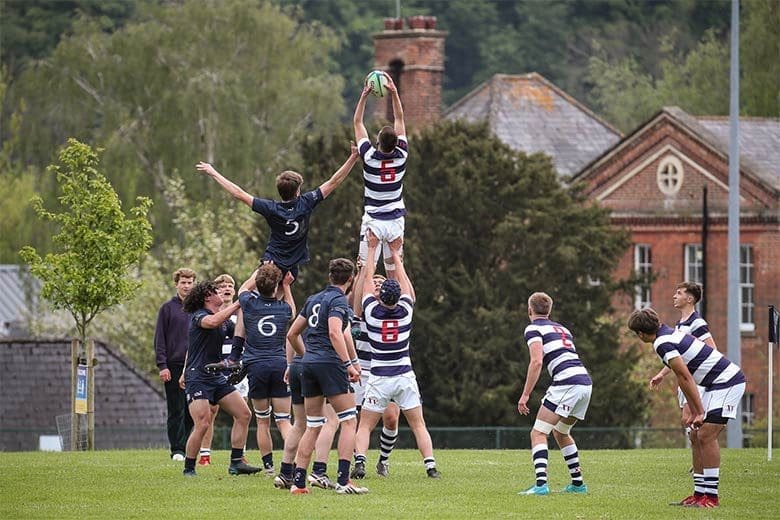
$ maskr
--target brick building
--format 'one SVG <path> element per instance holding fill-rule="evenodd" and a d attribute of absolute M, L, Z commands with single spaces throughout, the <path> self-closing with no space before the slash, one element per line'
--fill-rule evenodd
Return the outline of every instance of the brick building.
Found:
<path fill-rule="evenodd" d="M 721 353 L 727 351 L 727 320 L 728 130 L 728 118 L 694 117 L 676 107 L 667 107 L 581 171 L 573 180 L 586 183 L 586 195 L 612 210 L 613 223 L 630 228 L 633 245 L 621 259 L 616 275 L 624 278 L 633 273 L 652 272 L 652 280 L 637 287 L 635 295 L 614 301 L 623 316 L 634 308 L 653 306 L 666 322 L 673 324 L 679 317 L 670 300 L 676 283 L 687 280 L 704 284 L 705 296 L 699 309 L 707 321 Z M 744 118 L 740 122 L 740 302 L 741 364 L 748 378 L 743 410 L 746 421 L 767 416 L 767 305 L 780 303 L 780 120 Z"/>
<path fill-rule="evenodd" d="M 417 126 L 433 123 L 439 117 L 487 122 L 497 137 L 514 149 L 529 153 L 540 152 L 550 155 L 561 177 L 584 183 L 589 197 L 613 210 L 613 223 L 630 229 L 633 244 L 623 256 L 615 273 L 617 277 L 651 273 L 653 282 L 637 286 L 635 295 L 615 298 L 616 319 L 623 320 L 633 308 L 654 305 L 666 322 L 674 323 L 679 317 L 670 300 L 676 284 L 687 279 L 705 284 L 705 297 L 700 310 L 708 321 L 721 351 L 726 352 L 727 286 L 728 122 L 726 118 L 691 116 L 678 107 L 665 108 L 626 137 L 586 107 L 538 74 L 512 75 L 497 74 L 445 110 L 440 107 L 446 33 L 435 30 L 435 22 L 404 30 L 400 20 L 389 20 L 383 32 L 375 34 L 375 67 L 390 71 L 398 80 L 406 117 Z M 780 119 L 742 118 L 740 124 L 741 265 L 740 270 L 741 363 L 749 381 L 742 411 L 747 419 L 767 417 L 767 305 L 780 303 Z M 676 426 L 676 413 L 665 415 L 653 414 L 656 426 Z M 384 104 L 374 114 L 389 119 Z"/>

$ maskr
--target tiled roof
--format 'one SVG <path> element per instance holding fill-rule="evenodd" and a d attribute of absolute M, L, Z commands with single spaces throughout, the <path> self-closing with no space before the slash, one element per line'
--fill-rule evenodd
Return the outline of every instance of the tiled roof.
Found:
<path fill-rule="evenodd" d="M 524 75 L 509 75 L 497 74 L 450 107 L 444 114 L 445 119 L 464 119 L 470 121 L 487 121 L 491 129 L 502 141 L 514 149 L 528 153 L 545 153 L 551 157 L 560 175 L 573 175 L 620 140 L 622 133 L 536 72 Z"/>
<path fill-rule="evenodd" d="M 746 161 L 746 166 L 766 183 L 775 189 L 780 191 L 780 119 L 741 117 L 739 124 L 739 136 L 740 162 Z M 730 134 L 729 117 L 708 117 L 694 116 L 696 121 L 714 136 L 714 145 L 728 156 Z M 673 110 L 674 107 L 666 110 Z"/>
<path fill-rule="evenodd" d="M 27 272 L 23 267 L 18 265 L 0 264 L 0 336 L 13 335 L 19 328 L 23 321 L 25 312 L 31 310 L 41 284 Z"/>
<path fill-rule="evenodd" d="M 71 347 L 69 341 L 6 340 L 0 342 L 0 405 L 0 451 L 36 450 L 40 434 L 57 434 L 56 417 L 71 412 Z M 103 343 L 95 342 L 95 355 L 99 363 L 95 368 L 95 441 L 97 449 L 167 446 L 165 428 L 167 411 L 161 385 L 140 372 L 125 357 Z"/>

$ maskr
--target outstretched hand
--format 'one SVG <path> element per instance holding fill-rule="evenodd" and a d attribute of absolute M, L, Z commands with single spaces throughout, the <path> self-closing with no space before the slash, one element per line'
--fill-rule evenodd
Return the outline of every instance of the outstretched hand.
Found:
<path fill-rule="evenodd" d="M 387 83 L 385 87 L 391 92 L 395 93 L 397 90 L 397 88 L 390 74 L 386 72 L 383 72 L 383 74 L 386 78 L 387 79 Z"/>
<path fill-rule="evenodd" d="M 285 275 L 282 282 L 284 286 L 285 285 L 290 286 L 294 282 L 295 278 L 292 273 L 289 270 Z"/>
<path fill-rule="evenodd" d="M 209 163 L 203 162 L 199 162 L 196 166 L 196 170 L 202 171 L 212 176 L 218 173 L 213 166 Z"/>
<path fill-rule="evenodd" d="M 375 248 L 377 247 L 379 243 L 379 239 L 373 232 L 370 228 L 366 228 L 366 240 L 369 248 Z"/>

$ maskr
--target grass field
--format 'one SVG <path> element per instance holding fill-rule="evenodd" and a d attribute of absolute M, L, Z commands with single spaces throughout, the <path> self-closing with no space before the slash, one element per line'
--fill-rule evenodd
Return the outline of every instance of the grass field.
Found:
<path fill-rule="evenodd" d="M 687 450 L 583 451 L 580 458 L 590 493 L 582 497 L 555 493 L 545 497 L 519 496 L 515 493 L 533 483 L 528 450 L 440 450 L 435 454 L 443 477 L 437 482 L 426 477 L 417 451 L 398 450 L 392 454 L 390 478 L 382 479 L 372 474 L 362 483 L 371 489 L 368 495 L 344 496 L 315 488 L 309 496 L 294 496 L 273 487 L 271 479 L 262 475 L 232 477 L 227 474 L 227 450 L 213 453 L 214 465 L 198 469 L 198 478 L 186 479 L 181 476 L 182 463 L 171 462 L 163 450 L 145 450 L 51 453 L 0 453 L 0 519 L 42 518 L 147 518 L 293 519 L 362 518 L 472 518 L 575 518 L 579 519 L 656 518 L 731 518 L 735 519 L 780 518 L 780 461 L 767 462 L 765 449 L 724 450 L 721 477 L 721 508 L 712 511 L 668 506 L 668 502 L 685 497 L 691 490 Z M 559 489 L 568 483 L 567 472 L 558 451 L 551 451 L 550 488 Z M 377 454 L 374 450 L 369 456 L 369 467 L 373 469 Z M 335 460 L 329 461 L 329 474 L 335 478 Z M 256 452 L 250 454 L 250 463 L 259 457 Z"/>

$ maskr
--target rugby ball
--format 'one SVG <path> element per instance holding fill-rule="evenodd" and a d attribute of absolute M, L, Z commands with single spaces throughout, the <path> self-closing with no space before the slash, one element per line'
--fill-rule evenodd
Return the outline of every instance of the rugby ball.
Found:
<path fill-rule="evenodd" d="M 369 87 L 372 94 L 380 98 L 385 96 L 388 91 L 386 87 L 388 82 L 387 78 L 383 72 L 379 70 L 375 70 L 370 72 L 366 78 L 365 82 Z"/>

